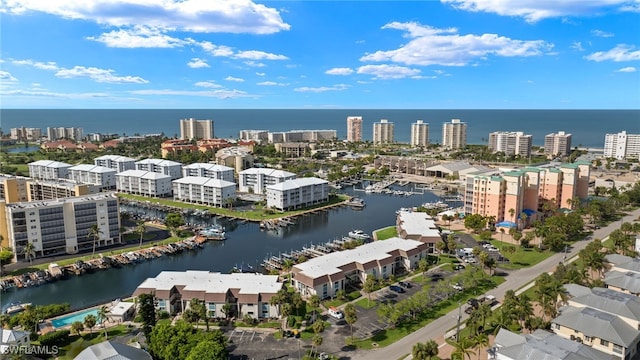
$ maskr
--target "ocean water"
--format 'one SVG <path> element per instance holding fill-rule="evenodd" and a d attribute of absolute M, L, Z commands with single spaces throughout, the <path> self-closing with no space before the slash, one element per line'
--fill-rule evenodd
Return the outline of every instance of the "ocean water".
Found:
<path fill-rule="evenodd" d="M 329 109 L 324 110 L 310 109 L 286 109 L 282 110 L 268 109 L 235 110 L 225 109 L 109 110 L 45 110 L 0 109 L 0 127 L 6 134 L 13 127 L 39 127 L 45 131 L 47 127 L 82 127 L 85 133 L 114 133 L 130 135 L 138 134 L 163 133 L 170 137 L 179 134 L 179 120 L 184 118 L 213 119 L 215 136 L 222 138 L 237 138 L 241 129 L 261 129 L 273 131 L 281 131 L 305 129 L 336 129 L 341 140 L 346 137 L 346 116 L 363 116 L 363 140 L 371 140 L 373 123 L 383 119 L 395 123 L 395 142 L 410 142 L 410 124 L 419 119 L 430 124 L 430 141 L 440 143 L 442 134 L 442 124 L 455 118 L 467 123 L 467 142 L 471 144 L 486 143 L 489 133 L 495 131 L 522 131 L 533 136 L 533 145 L 543 145 L 545 134 L 561 131 L 573 134 L 572 146 L 603 147 L 605 134 L 623 131 L 634 134 L 640 133 L 640 110 L 445 110 Z"/>

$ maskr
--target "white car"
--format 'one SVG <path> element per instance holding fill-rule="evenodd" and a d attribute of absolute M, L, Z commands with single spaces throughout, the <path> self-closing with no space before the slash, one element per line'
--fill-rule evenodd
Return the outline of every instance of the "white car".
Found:
<path fill-rule="evenodd" d="M 451 285 L 455 290 L 462 291 L 463 291 L 463 287 L 459 284 L 458 283 L 454 283 Z"/>
<path fill-rule="evenodd" d="M 344 316 L 343 312 L 334 307 L 330 307 L 328 311 L 329 316 L 330 316 L 336 319 L 343 319 L 344 317 Z"/>
<path fill-rule="evenodd" d="M 486 249 L 490 252 L 499 252 L 499 249 L 498 249 L 494 247 L 490 247 Z"/>
<path fill-rule="evenodd" d="M 463 260 L 467 263 L 473 264 L 477 263 L 477 260 L 473 257 L 468 257 Z"/>

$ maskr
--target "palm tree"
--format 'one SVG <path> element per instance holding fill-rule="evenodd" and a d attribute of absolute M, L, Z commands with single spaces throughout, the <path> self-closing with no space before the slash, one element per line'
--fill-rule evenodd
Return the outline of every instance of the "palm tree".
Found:
<path fill-rule="evenodd" d="M 101 324 L 105 333 L 105 339 L 108 339 L 108 334 L 106 328 L 106 322 L 108 318 L 108 315 L 109 311 L 108 311 L 106 306 L 102 305 L 104 306 L 101 306 L 97 313 L 97 322 Z"/>
<path fill-rule="evenodd" d="M 30 264 L 31 264 L 33 257 L 34 259 L 36 255 L 35 248 L 34 244 L 31 242 L 27 242 L 23 249 L 23 253 L 26 259 L 27 258 L 28 259 Z"/>
<path fill-rule="evenodd" d="M 83 323 L 86 328 L 89 328 L 91 334 L 94 326 L 96 325 L 97 321 L 96 316 L 92 314 L 88 314 L 84 319 Z"/>
<path fill-rule="evenodd" d="M 426 344 L 418 342 L 413 346 L 412 351 L 412 355 L 413 359 L 418 360 L 426 360 L 430 358 L 430 357 L 427 352 Z"/>
<path fill-rule="evenodd" d="M 428 357 L 428 359 L 432 359 L 438 355 L 439 351 L 438 343 L 436 341 L 432 340 L 428 340 L 425 344 L 426 349 L 426 353 Z"/>
<path fill-rule="evenodd" d="M 323 338 L 321 335 L 317 334 L 313 336 L 312 341 L 312 351 L 311 349 L 312 354 L 314 354 L 314 350 L 313 349 L 315 348 L 317 353 L 317 349 L 321 346 L 323 342 Z"/>
<path fill-rule="evenodd" d="M 138 220 L 136 224 L 137 224 L 136 230 L 135 231 L 140 237 L 140 245 L 139 243 L 140 249 L 142 246 L 143 238 L 146 231 L 145 223 L 144 220 Z"/>
<path fill-rule="evenodd" d="M 487 335 L 483 333 L 477 333 L 473 338 L 473 342 L 477 351 L 477 358 L 480 359 L 480 353 L 482 349 L 487 347 L 489 344 L 489 339 Z"/>
<path fill-rule="evenodd" d="M 451 354 L 451 360 L 463 360 L 466 358 L 471 359 L 471 356 L 473 353 L 471 349 L 473 345 L 469 338 L 465 337 L 461 337 L 458 341 L 450 339 L 446 340 L 450 345 L 454 347 L 454 350 Z"/>
<path fill-rule="evenodd" d="M 87 237 L 92 237 L 93 239 L 93 247 L 92 258 L 95 256 L 96 244 L 100 237 L 103 233 L 100 229 L 97 224 L 93 224 L 90 228 Z"/>

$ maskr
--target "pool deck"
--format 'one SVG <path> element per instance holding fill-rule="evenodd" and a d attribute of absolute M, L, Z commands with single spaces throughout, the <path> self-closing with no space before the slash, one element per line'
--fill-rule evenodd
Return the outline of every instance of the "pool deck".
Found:
<path fill-rule="evenodd" d="M 61 318 L 65 318 L 70 317 L 77 314 L 94 310 L 99 310 L 102 306 L 106 306 L 109 310 L 116 304 L 115 300 L 110 302 L 86 308 L 80 309 L 73 311 L 54 317 L 46 319 L 42 322 L 38 324 L 40 334 L 44 334 L 53 331 L 64 329 L 70 329 L 71 324 L 65 325 L 60 327 L 56 327 L 53 325 L 53 321 Z M 108 319 L 105 322 L 106 328 L 118 325 L 122 322 L 119 321 L 115 321 Z M 101 324 L 96 324 L 96 328 L 95 326 L 94 329 L 100 329 L 102 328 Z M 133 300 L 131 299 L 121 299 L 120 301 Z"/>

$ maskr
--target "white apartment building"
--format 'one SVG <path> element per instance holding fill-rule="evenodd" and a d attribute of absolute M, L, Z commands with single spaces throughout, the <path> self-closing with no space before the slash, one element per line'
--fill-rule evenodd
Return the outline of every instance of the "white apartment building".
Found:
<path fill-rule="evenodd" d="M 156 159 L 150 158 L 135 162 L 135 166 L 136 170 L 140 170 L 154 172 L 170 176 L 173 180 L 182 177 L 182 164 L 178 162 L 168 160 L 160 159 Z"/>
<path fill-rule="evenodd" d="M 304 177 L 306 178 L 293 179 L 272 185 L 266 186 L 267 207 L 282 210 L 290 210 L 309 206 L 328 201 L 329 193 L 328 181 L 313 177 Z"/>
<path fill-rule="evenodd" d="M 429 143 L 429 124 L 422 121 L 424 120 L 417 120 L 416 122 L 411 124 L 411 139 L 410 143 L 412 147 L 426 147 Z"/>
<path fill-rule="evenodd" d="M 348 116 L 347 119 L 347 142 L 362 142 L 362 130 L 363 118 L 360 116 Z"/>
<path fill-rule="evenodd" d="M 239 172 L 238 175 L 239 179 L 238 184 L 239 192 L 249 193 L 264 194 L 267 186 L 281 183 L 287 180 L 291 180 L 296 178 L 296 174 L 286 171 L 268 168 L 251 168 Z"/>
<path fill-rule="evenodd" d="M 320 141 L 333 140 L 337 138 L 337 130 L 290 130 L 292 131 L 280 132 L 269 132 L 267 138 L 269 143 L 305 142 L 316 142 Z"/>
<path fill-rule="evenodd" d="M 29 170 L 29 175 L 31 178 L 45 180 L 54 180 L 62 178 L 64 179 L 68 178 L 68 170 L 73 166 L 66 163 L 48 160 L 37 160 L 39 161 L 32 162 L 28 164 Z"/>
<path fill-rule="evenodd" d="M 10 128 L 10 138 L 16 140 L 27 140 L 31 141 L 38 140 L 42 137 L 42 130 L 39 128 L 29 128 L 22 127 L 18 128 Z"/>
<path fill-rule="evenodd" d="M 559 131 L 558 133 L 551 133 L 546 135 L 544 145 L 544 153 L 549 156 L 565 156 L 569 154 L 571 150 L 571 142 L 572 136 L 571 134 L 567 134 L 563 131 Z"/>
<path fill-rule="evenodd" d="M 394 123 L 390 122 L 386 119 L 381 119 L 380 121 L 373 124 L 373 140 L 374 144 L 389 143 L 394 143 Z"/>
<path fill-rule="evenodd" d="M 131 170 L 135 169 L 135 164 L 136 160 L 125 156 L 115 155 L 104 155 L 98 157 L 94 159 L 94 164 L 98 166 L 108 167 L 113 169 L 117 172 L 122 172 L 126 170 Z"/>
<path fill-rule="evenodd" d="M 467 124 L 459 119 L 453 119 L 448 123 L 443 123 L 442 132 L 442 146 L 447 149 L 460 149 L 466 147 L 467 141 Z"/>
<path fill-rule="evenodd" d="M 171 176 L 155 172 L 140 170 L 128 170 L 116 174 L 116 191 L 140 195 L 155 197 L 163 197 L 170 196 L 172 191 L 172 180 Z"/>
<path fill-rule="evenodd" d="M 227 181 L 207 177 L 193 176 L 188 176 L 173 181 L 173 196 L 175 201 L 176 200 L 219 207 L 227 206 L 235 200 L 236 192 L 236 188 L 235 183 Z"/>
<path fill-rule="evenodd" d="M 203 139 L 214 139 L 214 126 L 212 120 L 197 120 L 193 118 L 187 119 L 180 119 L 180 139 L 184 140 Z"/>
<path fill-rule="evenodd" d="M 69 179 L 75 182 L 85 184 L 96 185 L 106 189 L 111 189 L 115 188 L 116 184 L 115 176 L 117 172 L 111 168 L 100 166 L 85 164 L 81 164 L 69 168 Z"/>
<path fill-rule="evenodd" d="M 63 127 L 47 127 L 47 137 L 49 141 L 54 141 L 60 139 L 66 139 L 78 141 L 83 138 L 83 129 L 81 128 L 71 127 L 67 128 Z"/>
<path fill-rule="evenodd" d="M 157 300 L 157 309 L 171 313 L 182 312 L 189 308 L 189 304 L 192 299 L 198 299 L 204 303 L 208 313 L 213 317 L 222 318 L 227 316 L 223 311 L 224 304 L 232 304 L 231 316 L 242 318 L 247 315 L 255 319 L 280 317 L 277 306 L 270 304 L 270 299 L 277 294 L 279 290 L 283 288 L 283 283 L 278 281 L 278 276 L 249 273 L 237 273 L 225 274 L 203 271 L 196 271 L 190 270 L 185 272 L 171 271 L 163 271 L 154 278 L 149 278 L 140 284 L 134 292 L 132 296 L 138 296 L 142 294 L 153 294 Z"/>
<path fill-rule="evenodd" d="M 267 130 L 241 130 L 239 136 L 240 140 L 247 141 L 252 141 L 264 142 L 268 141 L 268 135 L 269 131 Z"/>
<path fill-rule="evenodd" d="M 604 152 L 604 156 L 608 158 L 614 158 L 619 160 L 623 160 L 629 158 L 636 160 L 640 159 L 640 134 L 628 134 L 625 130 L 616 134 L 605 134 Z"/>
<path fill-rule="evenodd" d="M 99 237 L 95 242 L 97 248 L 114 244 L 120 242 L 120 219 L 118 198 L 115 193 L 110 192 L 44 201 L 23 202 L 7 204 L 0 200 L 0 223 L 7 227 L 10 245 L 18 256 L 22 257 L 24 247 L 29 243 L 33 244 L 36 258 L 58 255 L 66 253 L 70 254 L 93 249 L 94 239 L 89 233 L 92 226 L 97 224 L 100 231 Z"/>
<path fill-rule="evenodd" d="M 183 177 L 194 176 L 201 177 L 205 177 L 215 179 L 223 180 L 229 182 L 234 182 L 234 170 L 233 168 L 222 165 L 207 163 L 192 163 L 194 164 L 187 165 L 182 168 L 183 173 Z"/>
<path fill-rule="evenodd" d="M 506 155 L 518 155 L 522 157 L 529 157 L 531 153 L 532 139 L 532 135 L 528 135 L 521 132 L 493 132 L 489 134 L 489 141 L 488 148 L 492 153 L 502 152 Z"/>

